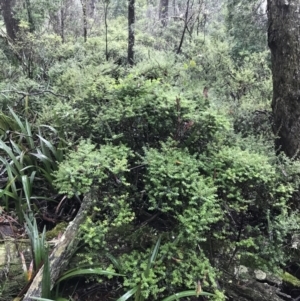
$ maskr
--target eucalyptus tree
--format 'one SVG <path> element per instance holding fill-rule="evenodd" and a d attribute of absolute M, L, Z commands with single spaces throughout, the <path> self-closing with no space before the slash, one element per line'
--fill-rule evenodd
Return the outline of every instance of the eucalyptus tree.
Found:
<path fill-rule="evenodd" d="M 300 33 L 300 4 L 299 0 L 292 0 L 288 1 L 284 0 L 268 0 L 268 43 L 271 51 L 271 55 L 273 79 L 273 94 L 272 107 L 274 119 L 274 132 L 277 137 L 276 142 L 277 150 L 282 150 L 290 157 L 299 157 L 300 143 L 300 49 L 299 45 Z"/>
<path fill-rule="evenodd" d="M 13 41 L 16 39 L 18 31 L 19 31 L 18 19 L 16 17 L 15 10 L 16 0 L 0 0 L 0 8 L 4 21 L 5 24 L 7 37 Z"/>

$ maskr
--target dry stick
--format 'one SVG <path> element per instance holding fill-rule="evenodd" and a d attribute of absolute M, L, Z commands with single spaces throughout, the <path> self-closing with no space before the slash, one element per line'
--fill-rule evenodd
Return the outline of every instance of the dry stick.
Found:
<path fill-rule="evenodd" d="M 65 232 L 61 238 L 51 254 L 49 259 L 50 273 L 51 285 L 51 289 L 53 288 L 61 272 L 65 269 L 77 246 L 79 241 L 77 234 L 79 230 L 81 224 L 85 221 L 87 213 L 92 206 L 93 202 L 96 198 L 96 193 L 92 191 L 84 197 L 81 207 L 74 220 L 70 223 Z M 23 301 L 32 301 L 31 297 L 41 297 L 42 289 L 43 267 L 41 267 L 32 282 L 25 296 L 24 297 Z"/>

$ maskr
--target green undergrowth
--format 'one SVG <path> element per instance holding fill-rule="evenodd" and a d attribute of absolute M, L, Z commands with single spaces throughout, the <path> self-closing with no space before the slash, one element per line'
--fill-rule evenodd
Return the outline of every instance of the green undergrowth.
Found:
<path fill-rule="evenodd" d="M 2 111 L 0 117 L 0 158 L 3 163 L 1 189 L 0 207 L 16 211 L 21 222 L 24 210 L 32 212 L 43 227 L 44 213 L 49 213 L 56 221 L 73 217 L 83 195 L 93 188 L 97 188 L 99 201 L 94 203 L 86 221 L 81 226 L 80 238 L 82 242 L 73 262 L 74 266 L 98 266 L 111 273 L 108 278 L 91 274 L 88 279 L 100 282 L 120 298 L 129 291 L 128 299 L 137 293 L 137 300 L 162 300 L 179 292 L 203 291 L 209 300 L 225 300 L 225 293 L 220 289 L 219 282 L 224 273 L 232 274 L 236 266 L 243 264 L 270 271 L 278 271 L 290 258 L 289 237 L 299 229 L 299 219 L 296 208 L 299 185 L 299 162 L 274 154 L 270 107 L 272 84 L 268 53 L 259 47 L 254 51 L 232 48 L 228 32 L 221 26 L 209 27 L 209 36 L 192 34 L 185 39 L 181 53 L 175 54 L 178 38 L 182 35 L 175 21 L 170 23 L 169 31 L 152 34 L 141 20 L 137 21 L 145 30 L 137 30 L 136 63 L 133 67 L 126 66 L 126 20 L 121 17 L 112 21 L 108 34 L 109 54 L 106 61 L 104 37 L 96 29 L 84 44 L 81 39 L 68 36 L 64 42 L 55 34 L 35 35 L 24 30 L 22 42 L 26 44 L 26 56 L 19 67 L 0 55 L 3 67 L 0 73 L 0 103 Z M 159 238 L 161 242 L 149 269 L 149 258 Z M 62 215 L 58 216 L 58 208 L 63 208 Z"/>

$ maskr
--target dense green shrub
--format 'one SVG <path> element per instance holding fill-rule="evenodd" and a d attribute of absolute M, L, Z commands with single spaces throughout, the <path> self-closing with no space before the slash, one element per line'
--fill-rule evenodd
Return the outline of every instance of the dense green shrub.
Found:
<path fill-rule="evenodd" d="M 107 252 L 119 260 L 125 275 L 124 286 L 131 288 L 142 281 L 142 293 L 146 298 L 156 299 L 187 287 L 192 290 L 196 279 L 207 279 L 202 283 L 206 290 L 216 291 L 216 280 L 219 266 L 232 271 L 236 264 L 245 263 L 273 270 L 286 258 L 282 249 L 286 241 L 287 233 L 295 229 L 296 218 L 288 219 L 288 201 L 299 184 L 297 177 L 289 180 L 278 171 L 279 167 L 274 153 L 262 143 L 251 136 L 244 138 L 235 134 L 228 117 L 213 110 L 206 99 L 199 93 L 182 92 L 166 83 L 171 78 L 146 79 L 134 73 L 111 85 L 94 118 L 92 141 L 100 141 L 100 147 L 82 141 L 60 166 L 56 174 L 56 185 L 63 194 L 85 193 L 91 185 L 97 185 L 101 202 L 95 205 L 94 211 L 82 229 L 87 248 L 86 255 L 80 256 L 82 262 L 94 263 L 100 261 L 105 266 L 109 265 L 105 256 Z M 158 234 L 163 235 L 155 270 L 145 278 L 144 272 L 149 254 Z M 291 162 L 283 160 L 280 164 L 290 173 L 294 173 Z"/>

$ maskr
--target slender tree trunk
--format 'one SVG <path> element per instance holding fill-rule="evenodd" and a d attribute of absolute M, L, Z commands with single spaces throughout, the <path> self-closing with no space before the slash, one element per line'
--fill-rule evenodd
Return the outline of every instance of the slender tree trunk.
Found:
<path fill-rule="evenodd" d="M 56 35 L 60 35 L 60 19 L 59 12 L 54 12 L 50 13 L 50 23 L 52 26 L 52 28 L 54 32 Z"/>
<path fill-rule="evenodd" d="M 62 41 L 63 44 L 65 41 L 65 9 L 66 8 L 62 7 L 60 9 L 60 34 Z"/>
<path fill-rule="evenodd" d="M 159 19 L 164 27 L 165 26 L 166 26 L 168 22 L 167 23 L 168 19 L 168 12 L 169 0 L 160 0 L 159 13 Z"/>
<path fill-rule="evenodd" d="M 186 5 L 187 5 L 186 7 L 184 23 L 184 27 L 181 38 L 179 45 L 176 52 L 178 55 L 181 51 L 181 50 L 183 43 L 186 31 L 187 31 L 188 27 L 189 19 L 188 20 L 189 16 L 189 10 L 190 0 L 188 0 Z"/>
<path fill-rule="evenodd" d="M 173 4 L 172 2 L 173 8 L 173 17 L 177 16 L 177 8 L 176 10 L 177 7 L 176 0 L 173 0 Z"/>
<path fill-rule="evenodd" d="M 273 79 L 273 94 L 272 107 L 274 118 L 274 125 L 273 129 L 275 134 L 278 138 L 276 140 L 276 148 L 283 151 L 290 157 L 299 157 L 300 143 L 300 13 L 300 0 L 268 0 L 268 20 L 269 24 L 268 35 L 268 43 L 271 50 L 271 55 Z"/>
<path fill-rule="evenodd" d="M 84 42 L 88 41 L 87 40 L 87 0 L 81 0 L 83 16 L 83 32 Z"/>
<path fill-rule="evenodd" d="M 134 31 L 135 15 L 135 0 L 128 0 L 128 64 L 132 66 L 134 63 L 134 53 L 135 35 Z"/>
<path fill-rule="evenodd" d="M 105 0 L 104 3 L 104 13 L 105 29 L 105 49 L 106 61 L 108 61 L 108 25 L 107 21 L 108 13 L 108 9 L 110 2 L 110 0 Z"/>
<path fill-rule="evenodd" d="M 206 10 L 202 11 L 203 5 L 203 0 L 199 0 L 198 5 L 198 11 L 197 16 L 195 21 L 196 29 L 196 33 L 198 37 L 200 30 L 201 23 L 204 29 L 204 39 L 205 37 L 205 27 L 207 19 L 207 15 L 205 11 Z M 203 18 L 201 22 L 201 13 L 203 14 Z"/>
<path fill-rule="evenodd" d="M 28 17 L 29 29 L 31 33 L 34 32 L 35 28 L 35 25 L 32 13 L 31 4 L 30 0 L 25 0 L 26 4 L 27 15 Z"/>
<path fill-rule="evenodd" d="M 9 38 L 13 41 L 16 39 L 19 28 L 18 24 L 18 20 L 15 18 L 14 14 L 14 10 L 13 10 L 16 3 L 16 0 L 0 0 L 0 7 L 4 21 L 6 27 L 6 31 L 8 38 Z"/>
<path fill-rule="evenodd" d="M 57 12 L 50 12 L 50 23 L 52 24 L 53 30 L 55 33 L 57 35 L 61 37 L 62 42 L 63 44 L 65 40 L 64 35 L 64 29 L 65 13 L 65 9 L 67 4 L 64 2 L 66 2 L 65 0 L 61 0 L 60 5 L 60 6 Z"/>
<path fill-rule="evenodd" d="M 89 5 L 89 14 L 90 18 L 94 18 L 96 3 L 95 5 L 96 0 L 90 0 Z"/>

